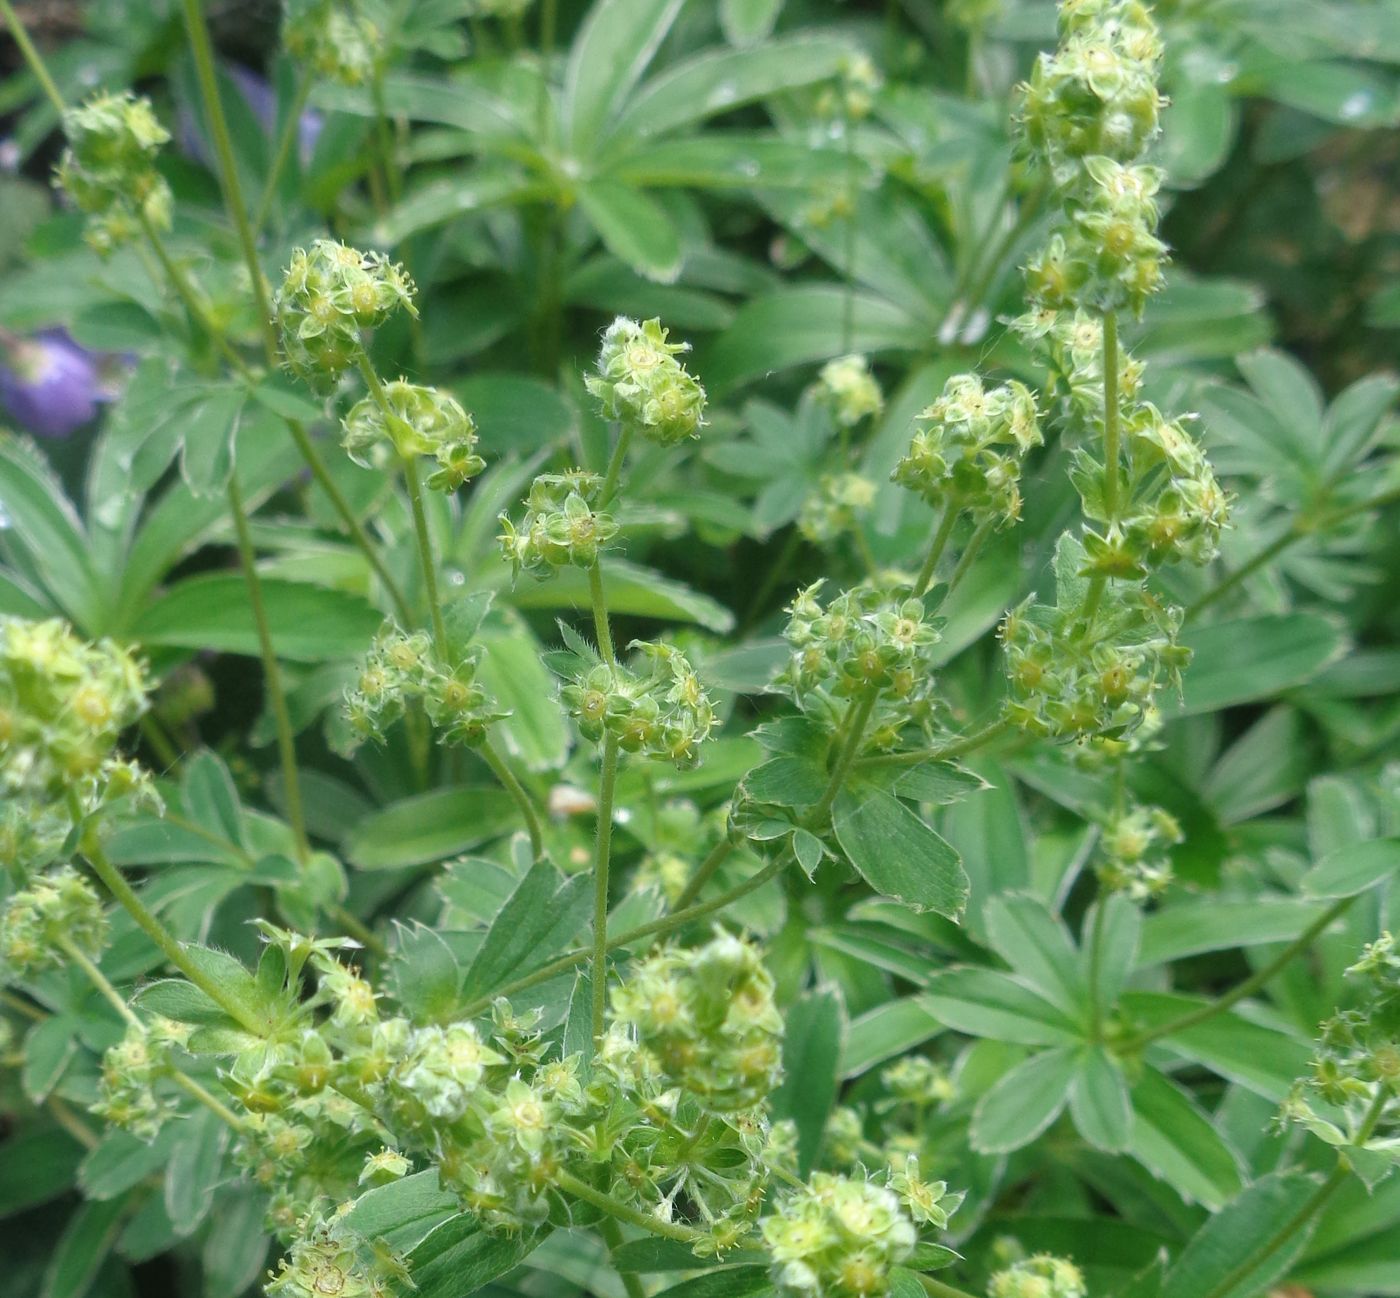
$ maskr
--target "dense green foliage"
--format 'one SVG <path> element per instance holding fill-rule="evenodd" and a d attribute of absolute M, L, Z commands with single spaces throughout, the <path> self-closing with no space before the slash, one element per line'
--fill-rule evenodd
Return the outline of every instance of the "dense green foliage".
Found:
<path fill-rule="evenodd" d="M 1231 1298 L 1400 1294 L 1400 968 L 1391 935 L 1400 844 L 1397 381 L 1383 364 L 1400 322 L 1394 128 L 1400 123 L 1400 8 L 1386 0 L 717 0 L 287 0 L 282 12 L 193 0 L 93 0 L 60 32 L 0 0 L 11 48 L 0 319 L 0 693 L 0 1267 L 15 1298 L 462 1298 L 471 1293 L 559 1298 Z"/>

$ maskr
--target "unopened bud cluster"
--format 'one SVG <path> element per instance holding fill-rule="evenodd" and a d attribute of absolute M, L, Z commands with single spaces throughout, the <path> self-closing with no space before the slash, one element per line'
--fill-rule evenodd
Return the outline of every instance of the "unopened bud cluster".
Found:
<path fill-rule="evenodd" d="M 150 1032 L 143 1026 L 131 1026 L 121 1041 L 107 1050 L 103 1056 L 99 1085 L 100 1099 L 90 1110 L 108 1122 L 149 1143 L 176 1111 L 174 1104 L 158 1093 L 157 1084 L 172 1068 L 169 1052 L 173 1039 L 162 1029 Z"/>
<path fill-rule="evenodd" d="M 110 640 L 83 642 L 60 620 L 33 621 L 15 617 L 0 617 L 0 864 L 27 869 L 46 862 L 73 824 L 74 811 L 90 812 L 112 799 L 132 792 L 151 795 L 148 779 L 139 768 L 112 755 L 120 732 L 137 721 L 146 708 L 146 679 L 136 660 Z"/>
<path fill-rule="evenodd" d="M 502 531 L 499 537 L 503 557 L 510 562 L 516 577 L 523 570 L 545 578 L 563 567 L 590 568 L 610 541 L 617 535 L 618 526 L 612 515 L 595 508 L 602 494 L 603 477 L 577 468 L 561 474 L 547 474 L 536 477 L 527 496 L 525 513 L 517 526 L 504 513 L 500 518 Z"/>
<path fill-rule="evenodd" d="M 125 92 L 118 94 L 102 94 L 64 113 L 62 122 L 67 146 L 57 169 L 56 182 L 88 218 L 86 237 L 92 248 L 103 253 L 140 237 L 143 221 L 158 231 L 170 228 L 171 200 L 169 186 L 155 168 L 156 156 L 171 136 L 160 124 L 148 99 Z"/>
<path fill-rule="evenodd" d="M 866 419 L 878 416 L 884 408 L 884 398 L 879 383 L 871 371 L 867 358 L 861 355 L 849 355 L 827 362 L 821 369 L 816 387 L 816 396 L 830 411 L 837 425 L 843 428 L 853 428 Z"/>
<path fill-rule="evenodd" d="M 1021 507 L 1019 483 L 1022 457 L 1042 441 L 1034 395 L 1023 385 L 1014 381 L 988 390 L 976 374 L 963 374 L 949 378 L 938 400 L 920 413 L 911 445 L 892 473 L 892 481 L 916 493 L 934 507 L 966 511 L 976 524 L 991 521 L 1002 527 L 1019 519 Z"/>
<path fill-rule="evenodd" d="M 66 964 L 65 946 L 72 946 L 91 958 L 99 954 L 106 942 L 107 926 L 103 905 L 90 884 L 71 867 L 64 866 L 35 877 L 6 900 L 0 914 L 0 980 L 20 978 Z"/>
<path fill-rule="evenodd" d="M 640 655 L 642 669 L 634 670 L 622 664 L 597 663 L 563 688 L 560 695 L 583 735 L 595 743 L 610 735 L 622 751 L 688 765 L 698 760 L 699 750 L 717 722 L 710 698 L 684 654 L 673 646 L 657 642 L 634 642 L 630 647 Z"/>
<path fill-rule="evenodd" d="M 347 1224 L 341 1211 L 328 1213 L 320 1202 L 298 1222 L 297 1233 L 289 1251 L 267 1283 L 266 1294 L 288 1298 L 396 1298 L 413 1288 L 405 1265 L 399 1256 L 380 1242 L 369 1243 Z"/>
<path fill-rule="evenodd" d="M 797 523 L 802 535 L 814 543 L 824 544 L 855 531 L 873 504 L 876 496 L 876 483 L 859 473 L 849 472 L 822 476 L 818 491 L 804 502 Z"/>
<path fill-rule="evenodd" d="M 883 79 L 874 62 L 863 52 L 856 52 L 843 57 L 837 78 L 819 94 L 815 106 L 818 117 L 844 119 L 849 122 L 860 121 L 868 117 L 873 110 L 876 96 L 883 85 Z"/>
<path fill-rule="evenodd" d="M 1086 1298 L 1088 1292 L 1082 1272 L 1071 1261 L 1045 1254 L 1040 1254 L 1016 1263 L 992 1276 L 988 1289 L 989 1298 Z"/>
<path fill-rule="evenodd" d="M 356 86 L 368 83 L 373 75 L 380 39 L 376 26 L 363 12 L 359 0 L 285 0 L 282 36 L 282 45 L 287 54 L 318 79 L 334 81 L 343 85 Z"/>
<path fill-rule="evenodd" d="M 1358 1008 L 1341 1010 L 1321 1024 L 1319 1038 L 1311 1064 L 1311 1076 L 1299 1081 L 1284 1103 L 1282 1115 L 1305 1126 L 1333 1145 L 1348 1145 L 1362 1136 L 1364 1148 L 1391 1152 L 1400 1133 L 1400 947 L 1388 931 L 1364 949 L 1361 959 L 1345 972 L 1363 985 L 1363 1000 Z"/>
<path fill-rule="evenodd" d="M 417 315 L 413 301 L 414 287 L 405 270 L 379 253 L 362 251 L 332 240 L 318 239 L 307 249 L 296 249 L 272 304 L 286 366 L 316 391 L 327 392 L 346 369 L 356 364 L 363 351 L 362 331 L 379 326 L 399 307 Z"/>
<path fill-rule="evenodd" d="M 469 648 L 454 664 L 443 663 L 426 633 L 407 633 L 391 623 L 381 630 L 363 661 L 356 681 L 345 692 L 345 712 L 357 743 L 370 738 L 382 741 L 388 728 L 403 715 L 409 703 L 420 703 L 444 743 L 475 745 L 485 737 L 487 727 L 504 716 L 493 699 L 476 681 L 481 655 L 480 648 Z"/>
<path fill-rule="evenodd" d="M 667 1082 L 691 1092 L 707 1110 L 725 1113 L 753 1107 L 775 1088 L 780 1078 L 782 1022 L 775 1004 L 773 981 L 754 946 L 722 932 L 703 948 L 691 951 L 673 947 L 657 952 L 639 963 L 626 981 L 613 990 L 612 1005 L 615 1021 L 634 1030 L 638 1043 Z"/>
<path fill-rule="evenodd" d="M 486 462 L 476 453 L 477 429 L 473 417 L 449 393 L 402 379 L 382 384 L 379 391 L 358 401 L 342 420 L 342 443 L 350 458 L 363 467 L 372 467 L 383 450 L 390 448 L 401 458 L 429 457 L 436 465 L 426 479 L 428 486 L 445 492 L 455 491 L 483 470 Z"/>
<path fill-rule="evenodd" d="M 1170 849 L 1184 840 L 1183 830 L 1176 818 L 1160 807 L 1134 805 L 1116 812 L 1101 825 L 1096 872 L 1101 887 L 1112 892 L 1121 892 L 1135 902 L 1145 902 L 1163 893 L 1172 880 Z"/>
<path fill-rule="evenodd" d="M 704 389 L 675 357 L 689 350 L 689 343 L 669 343 L 668 333 L 657 318 L 640 323 L 620 316 L 606 331 L 597 364 L 597 374 L 585 377 L 587 389 L 599 402 L 604 416 L 662 446 L 673 446 L 699 434 L 706 402 Z"/>

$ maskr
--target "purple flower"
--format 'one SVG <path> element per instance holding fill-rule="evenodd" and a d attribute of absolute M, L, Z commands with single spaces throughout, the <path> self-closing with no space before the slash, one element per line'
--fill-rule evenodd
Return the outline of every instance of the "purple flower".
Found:
<path fill-rule="evenodd" d="M 0 399 L 12 417 L 38 436 L 63 439 L 95 417 L 99 403 L 106 399 L 98 359 L 74 342 L 63 329 L 50 329 L 26 340 L 6 334 L 0 337 L 5 359 L 0 364 Z"/>

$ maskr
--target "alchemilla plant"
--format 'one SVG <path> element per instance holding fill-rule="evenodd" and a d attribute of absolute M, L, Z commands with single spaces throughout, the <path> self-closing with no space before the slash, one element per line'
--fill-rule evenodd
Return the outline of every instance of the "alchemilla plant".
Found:
<path fill-rule="evenodd" d="M 0 0 L 21 70 L 5 84 L 15 164 L 0 193 L 20 234 L 0 290 L 1 399 L 32 432 L 0 436 L 0 1249 L 16 1296 L 563 1298 L 1233 1298 L 1400 1293 L 1400 959 L 1391 936 L 1400 821 L 1392 591 L 1397 384 L 1338 323 L 1334 400 L 1271 336 L 1312 354 L 1278 267 L 1219 265 L 1210 245 L 1255 220 L 1271 179 L 1368 156 L 1373 128 L 1400 120 L 1395 35 L 1370 1 L 1252 11 L 1119 0 L 874 6 L 694 0 L 292 1 L 264 33 L 201 1 L 79 6 L 81 33 L 56 47 Z"/>

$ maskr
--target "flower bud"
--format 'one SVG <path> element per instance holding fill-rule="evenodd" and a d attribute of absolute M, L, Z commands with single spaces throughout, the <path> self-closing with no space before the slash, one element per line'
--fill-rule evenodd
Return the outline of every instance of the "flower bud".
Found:
<path fill-rule="evenodd" d="M 606 331 L 597 364 L 597 374 L 586 377 L 587 390 L 598 400 L 603 417 L 615 420 L 661 446 L 674 446 L 700 433 L 706 399 L 704 390 L 675 357 L 689 350 L 689 343 L 668 343 L 668 333 L 657 318 L 640 323 L 620 316 Z"/>
<path fill-rule="evenodd" d="M 827 543 L 855 531 L 875 500 L 876 487 L 873 481 L 857 473 L 845 473 L 836 475 L 824 475 L 820 481 L 818 494 L 809 497 L 804 503 L 798 519 L 798 528 L 806 538 L 816 543 Z"/>
<path fill-rule="evenodd" d="M 1040 1253 L 993 1275 L 989 1283 L 989 1298 L 1086 1298 L 1087 1290 L 1082 1273 L 1074 1264 L 1064 1259 Z"/>
<path fill-rule="evenodd" d="M 818 399 L 830 409 L 837 424 L 845 428 L 852 428 L 868 417 L 877 417 L 883 409 L 884 399 L 878 382 L 871 372 L 866 357 L 859 355 L 848 355 L 828 362 L 821 370 L 816 391 Z"/>
<path fill-rule="evenodd" d="M 366 84 L 372 77 L 380 40 L 379 32 L 371 20 L 363 14 L 359 0 L 285 0 L 281 44 L 287 53 L 317 79 L 334 81 L 351 87 Z"/>
<path fill-rule="evenodd" d="M 576 469 L 563 474 L 544 474 L 535 479 L 527 498 L 525 514 L 517 528 L 504 513 L 500 518 L 502 529 L 499 539 L 503 556 L 510 562 L 517 578 L 522 569 L 544 578 L 563 566 L 590 568 L 619 529 L 612 515 L 594 510 L 604 483 L 600 475 Z"/>
<path fill-rule="evenodd" d="M 105 943 L 107 930 L 105 910 L 91 885 L 69 865 L 34 878 L 29 885 L 10 895 L 0 913 L 0 976 L 22 977 L 64 964 L 68 960 L 57 939 L 63 938 L 90 956 L 97 956 Z"/>

